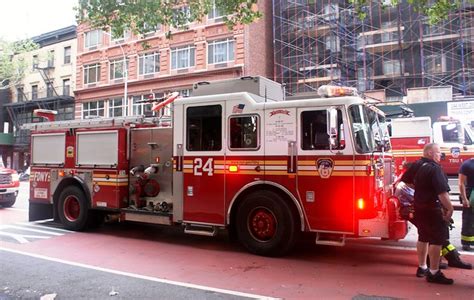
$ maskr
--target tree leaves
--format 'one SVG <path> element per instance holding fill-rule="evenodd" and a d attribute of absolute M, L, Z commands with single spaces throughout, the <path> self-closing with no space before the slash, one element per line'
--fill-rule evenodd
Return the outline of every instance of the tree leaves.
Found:
<path fill-rule="evenodd" d="M 161 26 L 167 26 L 169 36 L 172 29 L 185 29 L 193 22 L 201 22 L 210 11 L 216 8 L 224 15 L 222 19 L 231 29 L 237 24 L 247 24 L 251 23 L 263 15 L 256 9 L 257 0 L 79 0 L 79 4 L 75 9 L 77 13 L 77 21 L 80 23 L 87 22 L 91 27 L 106 30 L 111 27 L 113 37 L 119 37 L 123 35 L 125 30 L 130 30 L 134 33 L 143 36 L 154 28 Z"/>
<path fill-rule="evenodd" d="M 0 89 L 7 89 L 19 83 L 22 79 L 24 75 L 25 71 L 27 67 L 27 62 L 20 56 L 16 56 L 19 54 L 31 51 L 40 48 L 37 44 L 30 40 L 17 41 L 12 43 L 0 40 Z"/>
<path fill-rule="evenodd" d="M 430 24 L 435 24 L 447 19 L 450 12 L 454 11 L 460 8 L 462 4 L 462 0 L 407 0 L 411 7 L 417 12 L 427 16 Z M 360 19 L 365 19 L 367 16 L 367 9 L 372 3 L 376 1 L 383 3 L 387 1 L 375 0 L 349 0 L 349 2 L 353 4 Z M 391 5 L 394 6 L 398 5 L 403 0 L 391 0 Z M 474 0 L 466 0 L 473 4 Z"/>

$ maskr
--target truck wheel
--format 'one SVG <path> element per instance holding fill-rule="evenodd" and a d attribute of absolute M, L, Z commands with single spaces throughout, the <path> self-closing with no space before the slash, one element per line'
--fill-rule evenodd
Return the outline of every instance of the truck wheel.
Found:
<path fill-rule="evenodd" d="M 90 217 L 86 198 L 83 191 L 79 188 L 75 186 L 69 186 L 64 189 L 61 193 L 59 197 L 58 213 L 62 224 L 64 225 L 64 227 L 70 230 L 79 231 L 85 230 L 88 226 Z"/>
<path fill-rule="evenodd" d="M 244 199 L 237 212 L 236 221 L 236 230 L 239 241 L 251 252 L 259 255 L 268 256 L 280 256 L 285 254 L 290 251 L 296 240 L 297 228 L 295 217 L 292 212 L 291 207 L 276 193 L 269 191 L 260 191 L 250 195 Z"/>

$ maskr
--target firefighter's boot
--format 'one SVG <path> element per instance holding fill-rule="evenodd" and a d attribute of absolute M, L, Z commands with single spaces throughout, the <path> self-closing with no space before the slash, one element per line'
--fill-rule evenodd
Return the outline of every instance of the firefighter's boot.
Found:
<path fill-rule="evenodd" d="M 469 263 L 465 262 L 461 260 L 460 255 L 456 248 L 451 244 L 446 247 L 449 247 L 447 252 L 444 256 L 448 262 L 449 267 L 451 267 L 463 269 L 472 269 L 472 265 Z M 444 251 L 447 248 L 443 248 L 443 253 Z"/>

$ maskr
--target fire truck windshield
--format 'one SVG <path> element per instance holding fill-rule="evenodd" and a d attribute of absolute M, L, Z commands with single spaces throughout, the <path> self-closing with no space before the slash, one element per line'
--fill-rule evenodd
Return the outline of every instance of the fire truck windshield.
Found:
<path fill-rule="evenodd" d="M 390 149 L 390 144 L 388 132 L 384 116 L 376 111 L 364 105 L 354 105 L 349 108 L 349 110 L 356 149 L 360 153 L 371 153 L 375 151 L 388 150 Z"/>

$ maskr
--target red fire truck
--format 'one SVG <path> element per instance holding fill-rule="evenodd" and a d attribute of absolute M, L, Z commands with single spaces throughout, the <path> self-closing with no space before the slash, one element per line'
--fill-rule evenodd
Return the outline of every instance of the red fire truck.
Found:
<path fill-rule="evenodd" d="M 324 87 L 320 89 L 320 98 L 285 100 L 281 85 L 261 77 L 245 78 L 195 84 L 192 97 L 180 98 L 171 104 L 171 116 L 162 115 L 154 118 L 134 117 L 65 121 L 30 124 L 25 127 L 32 130 L 31 151 L 30 220 L 54 217 L 70 230 L 81 230 L 101 222 L 105 216 L 112 216 L 120 220 L 167 225 L 182 225 L 186 234 L 215 235 L 219 229 L 228 229 L 251 252 L 262 255 L 281 255 L 290 250 L 300 232 L 315 232 L 316 243 L 342 245 L 347 237 L 377 237 L 396 240 L 404 238 L 407 232 L 407 223 L 398 217 L 397 201 L 392 196 L 391 187 L 394 177 L 394 167 L 382 111 L 368 104 L 351 89 L 339 87 Z"/>
<path fill-rule="evenodd" d="M 402 170 L 404 161 L 410 162 L 417 160 L 422 156 L 423 148 L 427 143 L 434 142 L 439 144 L 442 152 L 442 158 L 440 163 L 447 174 L 453 176 L 457 176 L 460 167 L 463 161 L 474 156 L 474 136 L 469 126 L 466 126 L 458 120 L 447 117 L 442 117 L 432 124 L 430 117 L 413 117 L 411 118 L 396 118 L 391 120 L 389 125 L 394 157 L 397 167 L 398 172 Z"/>

